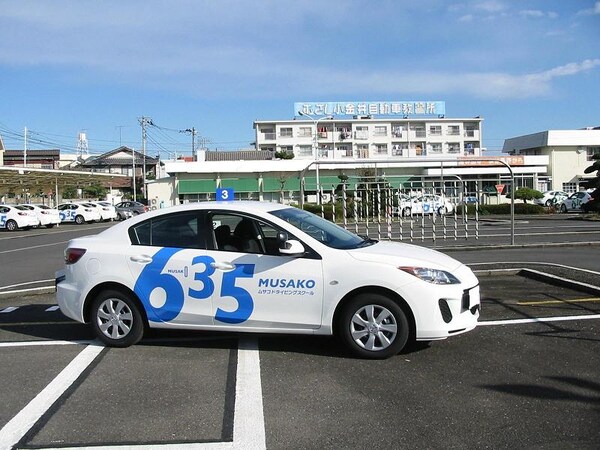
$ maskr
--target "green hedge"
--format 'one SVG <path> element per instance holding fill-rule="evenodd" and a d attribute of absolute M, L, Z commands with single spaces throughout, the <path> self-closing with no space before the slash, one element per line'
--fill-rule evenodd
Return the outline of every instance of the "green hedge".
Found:
<path fill-rule="evenodd" d="M 479 214 L 484 215 L 499 214 L 497 215 L 510 214 L 511 205 L 508 203 L 503 204 L 491 205 L 479 205 Z M 525 203 L 515 203 L 514 208 L 516 214 L 547 214 L 547 209 L 540 205 Z M 475 205 L 468 205 L 467 214 L 475 214 Z M 461 214 L 465 205 L 459 205 L 457 208 L 457 212 Z"/>

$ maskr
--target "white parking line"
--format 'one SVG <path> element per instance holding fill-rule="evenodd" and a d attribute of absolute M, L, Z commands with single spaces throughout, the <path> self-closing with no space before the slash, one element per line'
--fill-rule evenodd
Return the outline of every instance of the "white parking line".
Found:
<path fill-rule="evenodd" d="M 116 450 L 137 449 L 147 449 L 165 450 L 178 449 L 201 450 L 224 449 L 266 449 L 266 443 L 258 342 L 256 338 L 239 340 L 236 379 L 236 392 L 234 416 L 233 442 L 171 444 L 131 445 L 101 446 L 105 449 Z M 85 348 L 54 380 L 8 423 L 0 431 L 0 449 L 11 449 L 29 430 L 93 361 L 100 353 L 104 347 L 93 343 Z M 0 343 L 0 347 L 12 347 L 32 345 L 63 345 L 84 343 L 82 341 L 39 341 L 19 343 Z M 72 447 L 72 449 L 96 449 L 100 447 Z"/>
<path fill-rule="evenodd" d="M 0 314 L 9 313 L 13 312 L 19 308 L 20 307 L 8 307 L 1 310 L 0 309 Z"/>
<path fill-rule="evenodd" d="M 35 424 L 42 416 L 78 378 L 81 374 L 94 360 L 102 351 L 105 347 L 93 344 L 88 346 L 75 357 L 52 381 L 49 385 L 45 388 L 0 430 L 0 449 L 10 449 L 20 441 L 23 437 Z"/>
<path fill-rule="evenodd" d="M 530 323 L 542 323 L 546 322 L 567 321 L 583 320 L 600 319 L 600 314 L 589 314 L 587 315 L 572 316 L 552 317 L 531 318 L 521 319 L 510 319 L 506 320 L 486 321 L 482 321 L 478 322 L 477 326 L 485 326 L 508 325 L 512 325 Z"/>

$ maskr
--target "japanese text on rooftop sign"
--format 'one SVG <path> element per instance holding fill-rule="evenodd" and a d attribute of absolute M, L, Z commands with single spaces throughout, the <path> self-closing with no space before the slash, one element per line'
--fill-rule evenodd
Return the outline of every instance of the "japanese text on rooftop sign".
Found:
<path fill-rule="evenodd" d="M 445 102 L 441 101 L 388 101 L 366 102 L 355 102 L 298 102 L 294 103 L 294 112 L 295 116 L 309 115 L 311 116 L 340 115 L 367 115 L 374 116 L 378 115 L 410 117 L 413 116 L 445 116 Z"/>

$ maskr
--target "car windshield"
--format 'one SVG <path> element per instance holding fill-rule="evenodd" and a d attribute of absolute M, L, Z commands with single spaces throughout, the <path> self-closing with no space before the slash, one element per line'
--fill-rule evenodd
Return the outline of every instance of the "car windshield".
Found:
<path fill-rule="evenodd" d="M 331 222 L 309 212 L 294 208 L 287 208 L 269 212 L 273 215 L 287 222 L 325 245 L 332 248 L 341 249 L 353 249 L 371 245 L 378 241 L 367 238 L 360 237 Z"/>

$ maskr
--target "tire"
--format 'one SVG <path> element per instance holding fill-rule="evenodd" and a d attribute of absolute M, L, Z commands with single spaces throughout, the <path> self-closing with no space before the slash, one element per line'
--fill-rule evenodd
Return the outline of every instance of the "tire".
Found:
<path fill-rule="evenodd" d="M 92 327 L 97 337 L 108 346 L 115 347 L 127 347 L 135 344 L 141 340 L 143 336 L 145 327 L 145 321 L 136 302 L 128 295 L 116 290 L 108 290 L 100 293 L 93 301 L 90 318 L 91 318 Z"/>
<path fill-rule="evenodd" d="M 405 217 L 409 217 L 411 214 L 411 208 L 410 208 L 407 207 L 402 210 L 402 216 Z"/>
<path fill-rule="evenodd" d="M 44 226 L 47 228 L 52 228 L 56 225 L 54 224 L 48 224 Z"/>
<path fill-rule="evenodd" d="M 79 215 L 78 214 L 75 218 L 75 223 L 79 225 L 83 224 L 85 221 L 83 216 Z"/>
<path fill-rule="evenodd" d="M 548 199 L 545 203 L 545 206 L 549 207 L 552 206 L 553 202 L 552 199 Z"/>
<path fill-rule="evenodd" d="M 8 231 L 16 231 L 18 228 L 17 222 L 11 219 L 7 221 L 5 226 Z"/>
<path fill-rule="evenodd" d="M 562 204 L 560 208 L 560 210 L 562 213 L 566 213 L 568 212 L 567 208 L 565 204 Z"/>
<path fill-rule="evenodd" d="M 406 344 L 409 336 L 409 324 L 406 315 L 398 304 L 387 296 L 374 293 L 364 293 L 356 296 L 346 305 L 342 311 L 339 322 L 338 335 L 351 352 L 357 356 L 367 359 L 383 359 L 388 358 L 399 353 Z"/>
<path fill-rule="evenodd" d="M 442 216 L 446 214 L 447 212 L 446 207 L 442 206 L 438 208 L 437 212 L 439 216 Z"/>

